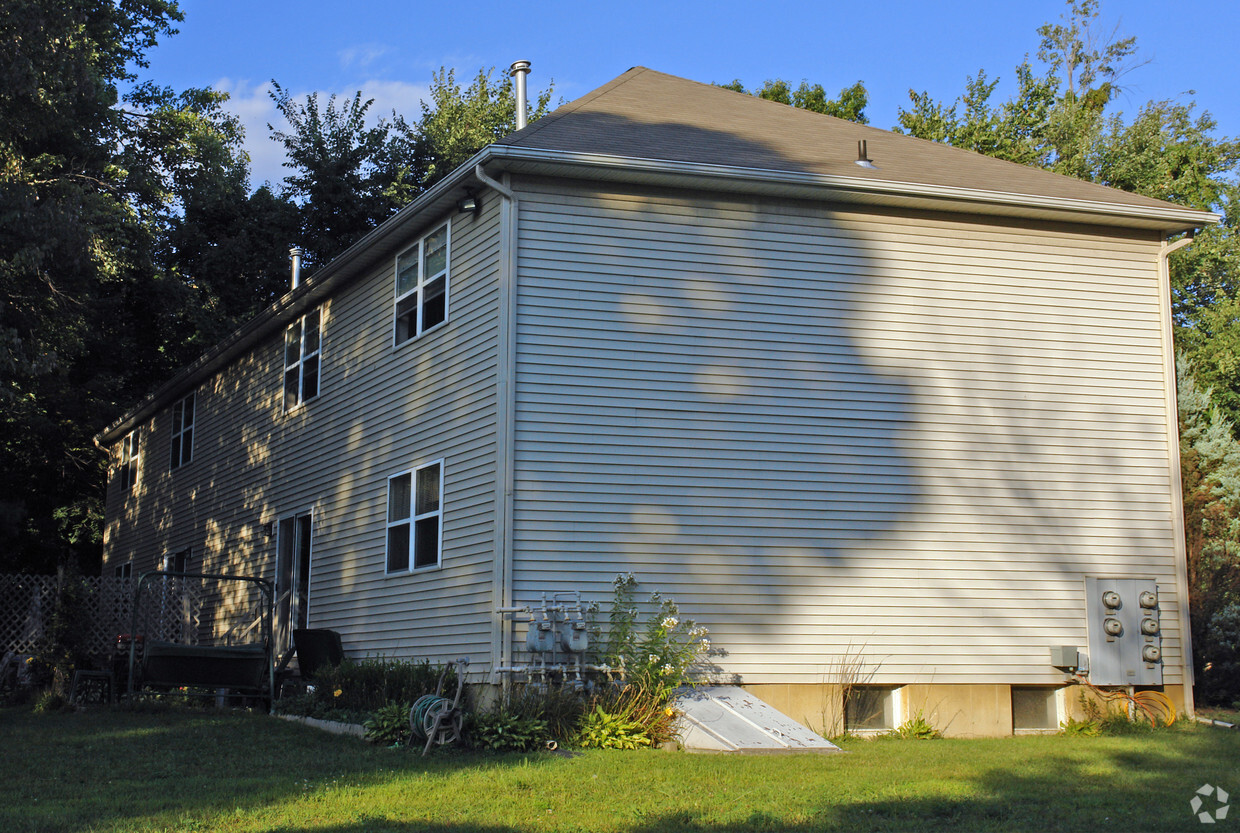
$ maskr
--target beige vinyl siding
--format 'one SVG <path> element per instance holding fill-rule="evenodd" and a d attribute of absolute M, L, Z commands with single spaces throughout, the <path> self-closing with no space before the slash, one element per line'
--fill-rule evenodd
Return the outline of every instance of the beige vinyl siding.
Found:
<path fill-rule="evenodd" d="M 864 654 L 881 682 L 1052 684 L 1063 680 L 1046 659 L 1050 645 L 1086 645 L 1085 576 L 1150 577 L 1160 582 L 1166 683 L 1182 682 L 1162 353 L 1155 234 L 907 212 L 877 213 L 646 190 L 594 193 L 582 186 L 521 182 L 517 335 L 513 592 L 517 603 L 536 601 L 543 592 L 575 589 L 604 602 L 617 572 L 635 572 L 640 592 L 663 591 L 712 631 L 719 668 L 748 682 L 821 682 L 845 654 Z"/>
<path fill-rule="evenodd" d="M 157 553 L 192 545 L 196 556 L 206 553 L 208 569 L 274 575 L 277 536 L 268 536 L 264 526 L 295 513 L 313 511 L 310 606 L 310 626 L 338 629 L 350 655 L 378 654 L 446 659 L 469 654 L 480 661 L 490 657 L 495 462 L 498 205 L 494 201 L 477 217 L 452 215 L 449 317 L 446 324 L 393 348 L 394 260 L 338 291 L 324 307 L 320 396 L 285 414 L 282 399 L 282 334 L 274 335 L 198 389 L 194 461 L 171 474 L 167 470 L 170 415 L 165 410 L 144 427 L 139 488 L 125 500 L 113 484 L 109 492 L 106 558 L 109 564 L 132 555 L 149 570 Z M 387 480 L 392 475 L 438 458 L 445 462 L 441 567 L 412 574 L 385 574 Z"/>

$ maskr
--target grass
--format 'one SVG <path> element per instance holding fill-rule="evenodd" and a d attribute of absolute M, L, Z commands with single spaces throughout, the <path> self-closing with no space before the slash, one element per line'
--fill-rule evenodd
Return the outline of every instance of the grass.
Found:
<path fill-rule="evenodd" d="M 688 831 L 775 830 L 799 832 L 839 830 L 1100 831 L 1201 829 L 1188 806 L 1195 790 L 1208 781 L 1240 796 L 1240 732 L 1197 727 L 1100 738 L 1047 736 L 975 740 L 848 741 L 843 755 L 724 756 L 645 751 L 495 756 L 449 751 L 423 759 L 410 750 L 381 748 L 257 714 L 159 711 L 147 713 L 105 710 L 35 716 L 27 709 L 0 709 L 1 831 L 312 831 L 319 833 L 408 830 L 480 833 L 511 831 Z"/>

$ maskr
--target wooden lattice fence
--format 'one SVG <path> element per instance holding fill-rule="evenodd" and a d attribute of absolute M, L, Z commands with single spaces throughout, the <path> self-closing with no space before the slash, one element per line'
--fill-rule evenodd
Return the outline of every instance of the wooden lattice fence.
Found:
<path fill-rule="evenodd" d="M 8 574 L 0 574 L 0 653 L 17 655 L 38 653 L 45 646 L 50 634 L 51 620 L 59 595 L 71 600 L 71 618 L 79 629 L 74 639 L 88 655 L 100 659 L 110 655 L 118 635 L 128 633 L 131 626 L 136 578 Z M 164 576 L 155 591 L 145 593 L 140 618 L 146 638 L 197 645 L 203 602 L 202 589 L 195 580 Z M 66 588 L 64 582 L 75 582 L 76 586 Z"/>

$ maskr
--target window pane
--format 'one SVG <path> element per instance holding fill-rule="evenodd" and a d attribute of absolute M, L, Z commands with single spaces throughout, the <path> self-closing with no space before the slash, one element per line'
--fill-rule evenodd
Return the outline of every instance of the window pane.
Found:
<path fill-rule="evenodd" d="M 388 528 L 387 553 L 387 572 L 395 572 L 408 570 L 409 562 L 410 529 L 408 523 Z"/>
<path fill-rule="evenodd" d="M 182 434 L 180 446 L 181 446 L 181 463 L 187 463 L 191 461 L 192 457 L 192 449 L 193 431 L 191 427 Z"/>
<path fill-rule="evenodd" d="M 894 691 L 889 688 L 860 686 L 849 691 L 845 703 L 846 729 L 850 731 L 885 730 L 895 728 L 894 717 Z"/>
<path fill-rule="evenodd" d="M 426 286 L 422 327 L 424 331 L 444 321 L 446 316 L 446 277 L 440 277 Z"/>
<path fill-rule="evenodd" d="M 389 479 L 389 489 L 388 522 L 392 522 L 405 519 L 409 517 L 411 501 L 411 475 L 405 474 Z"/>
<path fill-rule="evenodd" d="M 316 355 L 304 361 L 302 365 L 303 378 L 302 385 L 302 396 L 303 400 L 308 400 L 318 395 L 319 369 L 319 357 Z"/>
<path fill-rule="evenodd" d="M 304 348 L 303 355 L 307 355 L 318 352 L 320 348 L 320 312 L 318 308 L 305 316 L 304 337 Z"/>
<path fill-rule="evenodd" d="M 417 504 L 415 514 L 420 515 L 439 510 L 440 473 L 440 466 L 436 464 L 419 470 L 417 474 Z"/>
<path fill-rule="evenodd" d="M 295 366 L 285 371 L 285 410 L 289 409 L 299 403 L 299 368 Z"/>
<path fill-rule="evenodd" d="M 447 227 L 446 225 L 425 238 L 424 247 L 426 262 L 425 275 L 428 279 L 446 270 L 447 260 Z"/>
<path fill-rule="evenodd" d="M 181 465 L 182 461 L 182 443 L 181 438 L 174 436 L 171 445 L 171 450 L 170 467 L 175 469 Z"/>
<path fill-rule="evenodd" d="M 416 245 L 397 257 L 396 294 L 399 297 L 416 288 L 418 280 L 418 247 Z"/>
<path fill-rule="evenodd" d="M 414 551 L 415 567 L 433 566 L 438 564 L 439 558 L 438 546 L 439 524 L 439 516 L 433 516 L 416 521 L 416 541 Z"/>
<path fill-rule="evenodd" d="M 1056 692 L 1053 688 L 1014 687 L 1011 688 L 1013 723 L 1013 729 L 1056 729 L 1059 725 Z"/>
<path fill-rule="evenodd" d="M 399 344 L 417 335 L 416 325 L 417 307 L 417 292 L 397 304 L 395 342 Z"/>
<path fill-rule="evenodd" d="M 285 367 L 296 364 L 300 359 L 301 322 L 299 321 L 291 325 L 286 329 L 285 348 Z"/>

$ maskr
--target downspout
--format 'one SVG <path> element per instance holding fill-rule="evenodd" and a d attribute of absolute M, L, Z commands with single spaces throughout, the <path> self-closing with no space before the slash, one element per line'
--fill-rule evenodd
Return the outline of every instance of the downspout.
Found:
<path fill-rule="evenodd" d="M 508 186 L 508 174 L 503 183 L 489 177 L 479 162 L 473 171 L 478 180 L 501 195 L 499 248 L 496 410 L 496 461 L 492 612 L 492 643 L 491 683 L 497 682 L 498 669 L 512 667 L 512 628 L 502 611 L 513 608 L 512 587 L 512 514 L 513 494 L 515 391 L 516 286 L 517 266 L 516 240 L 518 205 L 515 194 Z"/>
<path fill-rule="evenodd" d="M 1195 717 L 1195 706 L 1193 694 L 1194 676 L 1193 668 L 1187 563 L 1186 530 L 1184 520 L 1183 493 L 1178 424 L 1177 379 L 1172 324 L 1169 255 L 1193 242 L 1192 236 L 1187 236 L 1169 244 L 1165 238 L 1159 252 L 1159 282 L 1161 337 L 1167 392 L 1165 401 L 1168 430 L 1168 445 L 1176 578 L 1176 597 L 1179 610 L 1178 625 L 1181 637 L 1184 689 L 1184 711 L 1190 717 Z"/>

